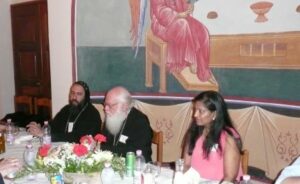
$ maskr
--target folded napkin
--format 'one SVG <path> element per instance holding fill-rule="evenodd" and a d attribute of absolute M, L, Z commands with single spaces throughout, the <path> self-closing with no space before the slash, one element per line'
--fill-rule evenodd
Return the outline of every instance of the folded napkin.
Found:
<path fill-rule="evenodd" d="M 185 172 L 183 176 L 184 178 L 185 184 L 219 184 L 219 181 L 213 180 L 209 180 L 201 177 L 199 173 L 193 168 L 192 167 L 187 171 Z M 228 182 L 227 184 L 229 184 Z"/>
<path fill-rule="evenodd" d="M 186 184 L 198 184 L 201 180 L 200 174 L 193 168 L 191 166 L 190 169 L 184 173 L 183 177 L 186 179 L 184 179 L 186 182 Z"/>
<path fill-rule="evenodd" d="M 17 144 L 22 144 L 20 143 L 25 142 L 33 139 L 33 136 L 31 135 L 22 135 L 24 136 L 20 136 L 15 139 L 14 143 Z"/>

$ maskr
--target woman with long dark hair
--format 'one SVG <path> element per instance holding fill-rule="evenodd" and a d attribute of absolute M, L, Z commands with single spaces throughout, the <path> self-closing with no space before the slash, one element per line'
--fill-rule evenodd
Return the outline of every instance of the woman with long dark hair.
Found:
<path fill-rule="evenodd" d="M 243 175 L 240 162 L 241 148 L 241 142 L 240 137 L 236 129 L 234 128 L 228 112 L 226 104 L 222 96 L 218 92 L 212 91 L 205 91 L 196 96 L 193 100 L 193 116 L 194 120 L 191 125 L 187 133 L 184 152 L 185 167 L 187 168 L 191 167 L 198 171 L 201 177 L 212 180 L 230 181 L 233 182 Z"/>

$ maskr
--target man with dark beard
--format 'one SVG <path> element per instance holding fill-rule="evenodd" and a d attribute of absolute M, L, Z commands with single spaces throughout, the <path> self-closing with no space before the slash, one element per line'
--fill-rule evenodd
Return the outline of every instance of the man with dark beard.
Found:
<path fill-rule="evenodd" d="M 88 87 L 86 83 L 82 81 L 78 81 L 73 83 L 70 89 L 69 96 L 69 104 L 65 106 L 61 109 L 50 123 L 51 129 L 51 137 L 53 142 L 65 141 L 70 142 L 78 142 L 81 137 L 85 135 L 95 135 L 101 131 L 101 120 L 99 112 L 96 109 L 90 102 L 90 92 Z M 27 127 L 29 133 L 35 136 L 39 137 L 43 137 L 43 131 L 39 124 L 35 122 L 31 122 Z"/>
<path fill-rule="evenodd" d="M 107 138 L 107 142 L 101 145 L 101 148 L 105 150 L 109 150 L 121 156 L 125 157 L 127 152 L 135 152 L 139 149 L 142 150 L 143 155 L 145 158 L 146 162 L 151 161 L 151 153 L 152 155 L 151 145 L 152 135 L 153 133 L 147 116 L 132 106 L 132 99 L 130 94 L 125 88 L 118 86 L 108 91 L 105 97 L 104 106 L 104 110 L 106 119 L 104 128 L 103 133 Z"/>

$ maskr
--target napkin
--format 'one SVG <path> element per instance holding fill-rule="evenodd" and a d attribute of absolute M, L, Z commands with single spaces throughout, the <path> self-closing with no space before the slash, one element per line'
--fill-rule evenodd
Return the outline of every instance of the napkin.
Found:
<path fill-rule="evenodd" d="M 20 143 L 25 142 L 33 139 L 33 136 L 31 135 L 22 135 L 24 136 L 19 136 L 19 137 L 15 139 L 14 143 L 17 144 L 22 144 Z"/>
<path fill-rule="evenodd" d="M 185 178 L 186 184 L 198 184 L 201 180 L 200 174 L 193 168 L 191 166 L 190 169 L 184 173 L 183 177 Z"/>

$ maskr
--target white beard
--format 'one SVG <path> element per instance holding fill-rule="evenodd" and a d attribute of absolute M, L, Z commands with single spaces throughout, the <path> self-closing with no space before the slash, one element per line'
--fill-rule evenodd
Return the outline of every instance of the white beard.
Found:
<path fill-rule="evenodd" d="M 106 116 L 106 125 L 105 125 L 107 129 L 111 134 L 116 135 L 119 133 L 121 128 L 124 121 L 127 117 L 128 113 L 126 112 L 116 112 L 115 114 L 110 116 Z"/>

